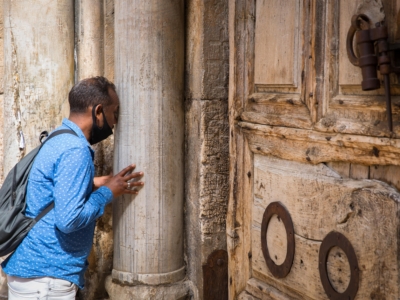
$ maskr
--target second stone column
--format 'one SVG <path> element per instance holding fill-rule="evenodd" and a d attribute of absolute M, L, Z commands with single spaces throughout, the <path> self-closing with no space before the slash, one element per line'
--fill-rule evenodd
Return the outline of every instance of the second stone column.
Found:
<path fill-rule="evenodd" d="M 174 283 L 185 278 L 183 250 L 184 135 L 183 89 L 184 85 L 184 11 L 183 0 L 153 0 L 149 1 L 141 0 L 127 1 L 115 0 L 115 80 L 120 100 L 120 113 L 116 133 L 114 171 L 117 172 L 129 164 L 136 163 L 138 171 L 143 171 L 145 185 L 137 197 L 125 196 L 121 197 L 114 202 L 113 228 L 114 232 L 114 261 L 112 277 L 120 283 L 135 285 L 158 285 Z"/>

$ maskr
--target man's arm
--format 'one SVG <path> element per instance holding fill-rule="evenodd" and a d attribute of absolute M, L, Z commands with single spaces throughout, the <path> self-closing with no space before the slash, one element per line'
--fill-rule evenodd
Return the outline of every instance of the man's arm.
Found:
<path fill-rule="evenodd" d="M 135 187 L 140 187 L 144 185 L 142 181 L 133 182 L 128 185 L 128 181 L 144 176 L 142 172 L 131 173 L 135 169 L 135 165 L 130 165 L 114 176 L 108 178 L 104 178 L 97 190 L 90 193 L 88 191 L 92 191 L 92 174 L 93 170 L 92 159 L 87 149 L 81 148 L 74 148 L 65 152 L 60 159 L 57 167 L 55 171 L 54 180 L 55 215 L 56 225 L 58 229 L 66 233 L 73 232 L 87 226 L 104 213 L 104 209 L 107 204 L 112 201 L 113 197 L 117 197 L 123 194 L 137 194 L 138 192 Z"/>
<path fill-rule="evenodd" d="M 92 193 L 90 193 L 92 186 L 93 170 L 92 159 L 88 150 L 83 148 L 73 148 L 62 154 L 57 165 L 54 176 L 54 183 L 55 221 L 57 228 L 63 232 L 67 233 L 75 231 L 85 227 L 90 224 L 97 218 L 103 214 L 105 205 L 112 200 L 113 195 L 109 188 L 103 187 Z"/>

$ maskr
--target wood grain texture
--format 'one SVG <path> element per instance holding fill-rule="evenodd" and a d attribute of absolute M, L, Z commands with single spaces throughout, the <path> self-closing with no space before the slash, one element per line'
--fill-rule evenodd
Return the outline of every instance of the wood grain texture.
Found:
<path fill-rule="evenodd" d="M 298 87 L 298 83 L 300 78 L 298 71 L 302 57 L 297 55 L 299 51 L 299 43 L 301 38 L 302 30 L 301 17 L 302 13 L 300 5 L 301 1 L 293 1 L 289 2 L 279 1 L 256 1 L 256 8 L 255 45 L 255 84 L 264 84 L 268 86 L 287 86 Z M 271 41 L 279 41 L 279 43 L 271 43 Z M 287 11 L 292 11 L 292 14 L 287 14 Z"/>
<path fill-rule="evenodd" d="M 376 181 L 343 179 L 324 165 L 311 166 L 307 164 L 285 161 L 255 154 L 254 195 L 252 231 L 252 260 L 253 276 L 264 281 L 267 276 L 273 285 L 280 290 L 288 289 L 303 295 L 303 299 L 327 299 L 319 278 L 318 263 L 318 252 L 322 239 L 332 230 L 343 233 L 350 241 L 355 250 L 360 268 L 360 287 L 356 299 L 368 299 L 372 293 L 380 293 L 388 299 L 397 299 L 399 293 L 397 281 L 399 270 L 397 258 L 397 229 L 399 225 L 398 206 L 400 195 L 396 190 L 385 184 Z M 292 269 L 287 278 L 276 280 L 270 273 L 263 258 L 260 242 L 260 228 L 262 215 L 266 206 L 273 201 L 279 201 L 285 205 L 290 213 L 294 224 L 296 252 Z M 332 257 L 331 275 L 345 282 L 347 276 L 344 267 L 346 262 Z"/>
<path fill-rule="evenodd" d="M 345 162 L 329 162 L 325 164 L 327 165 L 327 166 L 336 172 L 343 178 L 350 178 L 350 165 L 352 164 Z"/>
<path fill-rule="evenodd" d="M 244 291 L 236 298 L 239 300 L 259 300 L 259 298 L 257 298 L 249 294 L 245 291 Z"/>
<path fill-rule="evenodd" d="M 330 282 L 335 290 L 339 293 L 345 292 L 350 282 L 351 272 L 349 262 L 347 257 L 344 251 L 339 247 L 334 247 L 330 250 L 326 265 L 327 263 L 327 271 Z"/>
<path fill-rule="evenodd" d="M 252 214 L 251 209 L 251 204 L 244 199 L 251 199 L 253 191 L 252 187 L 253 181 L 253 167 L 252 162 L 253 158 L 253 154 L 248 147 L 243 134 L 237 134 L 235 142 L 236 146 L 237 160 L 234 162 L 242 166 L 236 169 L 236 177 L 232 178 L 231 192 L 230 201 L 228 206 L 227 223 L 227 240 L 229 259 L 229 299 L 236 299 L 237 295 L 245 288 L 247 280 L 251 277 L 251 266 L 250 264 L 252 255 L 251 250 L 251 223 L 247 221 L 251 218 Z"/>
<path fill-rule="evenodd" d="M 374 179 L 382 181 L 387 183 L 393 186 L 399 190 L 400 190 L 400 167 L 398 166 L 371 166 L 370 169 L 370 179 Z"/>
<path fill-rule="evenodd" d="M 367 165 L 373 164 L 388 165 L 399 165 L 400 141 L 387 138 L 380 138 L 350 135 L 322 133 L 309 130 L 260 125 L 244 122 L 239 123 L 249 142 L 250 147 L 254 153 L 259 153 L 296 161 L 307 162 L 314 164 L 325 162 L 336 161 L 350 162 Z"/>
<path fill-rule="evenodd" d="M 267 241 L 269 255 L 273 261 L 276 265 L 280 265 L 284 263 L 287 253 L 287 241 L 286 234 L 287 236 L 286 230 L 282 221 L 277 215 L 273 215 L 270 220 L 268 226 L 266 237 Z"/>
<path fill-rule="evenodd" d="M 369 166 L 364 165 L 352 164 L 351 163 L 350 168 L 349 177 L 353 179 L 369 179 Z"/>
<path fill-rule="evenodd" d="M 244 32 L 254 32 L 255 1 L 229 1 L 229 38 L 230 54 L 229 99 L 229 129 L 230 141 L 229 145 L 230 165 L 230 189 L 226 224 L 227 228 L 227 243 L 229 262 L 229 299 L 236 299 L 241 292 L 245 289 L 247 280 L 251 278 L 251 225 L 248 221 L 251 217 L 251 205 L 246 199 L 252 199 L 253 164 L 252 160 L 253 154 L 250 150 L 240 127 L 236 126 L 235 121 L 239 116 L 246 104 L 246 100 L 252 91 L 254 76 L 252 66 L 247 63 L 253 60 L 254 35 L 247 36 Z"/>
<path fill-rule="evenodd" d="M 278 289 L 269 283 L 267 279 L 260 280 L 256 278 L 251 278 L 247 283 L 246 288 L 246 292 L 250 294 L 253 298 L 249 298 L 258 300 L 260 299 L 264 300 L 298 300 L 303 299 L 301 295 L 285 289 L 280 288 Z"/>
<path fill-rule="evenodd" d="M 315 97 L 313 99 L 311 65 L 311 46 L 308 41 L 312 39 L 311 26 L 311 19 L 312 9 L 310 0 L 290 2 L 274 2 L 247 0 L 239 0 L 230 4 L 241 8 L 233 11 L 232 17 L 235 23 L 231 23 L 231 31 L 236 34 L 230 36 L 238 41 L 231 50 L 231 67 L 231 74 L 235 87 L 233 97 L 237 99 L 236 113 L 241 114 L 240 118 L 250 122 L 280 126 L 310 128 L 316 118 L 315 107 Z M 247 102 L 248 95 L 255 93 L 251 96 Z M 235 97 L 240 96 L 241 101 Z M 295 106 L 301 103 L 300 107 Z M 243 91 L 248 91 L 244 95 Z"/>

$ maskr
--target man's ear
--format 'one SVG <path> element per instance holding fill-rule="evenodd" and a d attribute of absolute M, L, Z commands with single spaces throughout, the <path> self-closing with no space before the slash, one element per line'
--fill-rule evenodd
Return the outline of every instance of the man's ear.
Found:
<path fill-rule="evenodd" d="M 95 114 L 97 125 L 101 127 L 101 123 L 102 117 L 101 117 L 103 109 L 103 108 L 102 104 L 98 104 L 95 108 Z"/>
<path fill-rule="evenodd" d="M 97 116 L 101 114 L 102 114 L 103 106 L 102 104 L 98 104 L 95 109 L 95 115 Z"/>

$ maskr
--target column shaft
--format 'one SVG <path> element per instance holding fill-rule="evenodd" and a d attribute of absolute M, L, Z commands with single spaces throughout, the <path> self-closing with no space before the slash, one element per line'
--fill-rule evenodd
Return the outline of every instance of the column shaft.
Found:
<path fill-rule="evenodd" d="M 62 117 L 67 117 L 69 109 L 68 100 L 68 93 L 73 84 L 74 72 L 74 37 L 73 0 L 59 1 L 29 0 L 20 0 L 16 1 L 4 0 L 4 71 L 4 109 L 5 113 L 4 128 L 4 169 L 5 174 L 28 152 L 39 144 L 39 135 L 42 130 L 51 130 L 61 124 Z"/>
<path fill-rule="evenodd" d="M 119 171 L 129 163 L 137 163 L 137 171 L 145 171 L 145 185 L 137 197 L 123 196 L 115 201 L 113 222 L 114 234 L 114 263 L 113 278 L 129 283 L 160 284 L 174 282 L 184 278 L 183 245 L 183 199 L 184 183 L 183 179 L 184 143 L 183 83 L 184 73 L 184 20 L 182 0 L 167 1 L 163 0 L 135 0 L 131 1 L 115 0 L 115 80 L 121 103 L 119 123 L 116 130 L 115 171 Z"/>
<path fill-rule="evenodd" d="M 103 0 L 75 0 L 76 12 L 76 37 L 77 59 L 77 80 L 95 76 L 100 76 L 104 74 L 104 7 Z"/>

